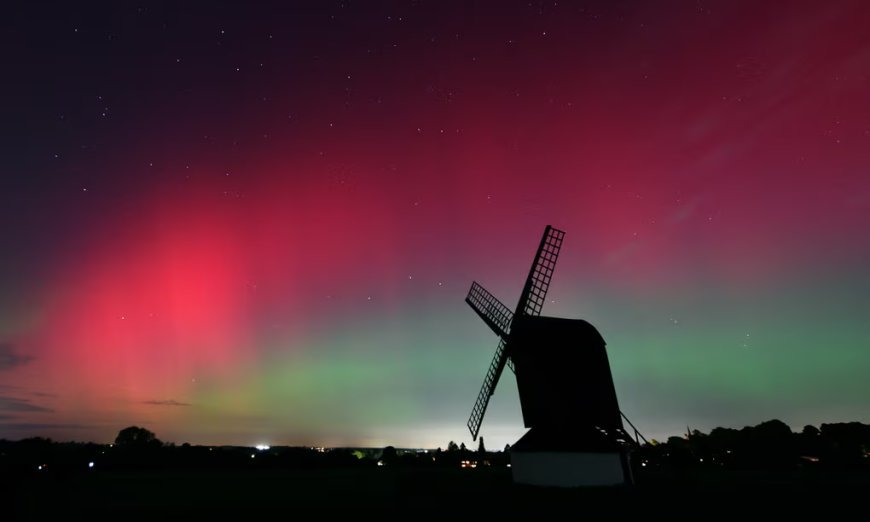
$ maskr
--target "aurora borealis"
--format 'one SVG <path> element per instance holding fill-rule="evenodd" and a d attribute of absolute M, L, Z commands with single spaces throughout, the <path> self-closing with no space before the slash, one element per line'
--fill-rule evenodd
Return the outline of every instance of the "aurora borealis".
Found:
<path fill-rule="evenodd" d="M 465 424 L 497 340 L 462 300 L 474 279 L 513 308 L 545 224 L 567 232 L 544 314 L 588 319 L 605 337 L 621 408 L 648 438 L 779 418 L 795 428 L 811 423 L 870 420 L 870 305 L 870 5 L 865 2 L 413 2 L 165 3 L 11 6 L 0 23 L 4 64 L 0 212 L 0 438 L 42 437 L 109 442 L 126 425 L 146 426 L 164 440 L 205 444 L 290 444 L 433 447 L 470 440 Z M 515 383 L 503 377 L 480 431 L 492 449 L 514 442 L 523 431 Z"/>

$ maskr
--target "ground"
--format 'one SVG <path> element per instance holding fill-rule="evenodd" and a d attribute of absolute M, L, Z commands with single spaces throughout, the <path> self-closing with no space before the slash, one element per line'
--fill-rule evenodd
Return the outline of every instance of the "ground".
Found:
<path fill-rule="evenodd" d="M 69 476 L 32 474 L 4 486 L 2 496 L 11 495 L 3 510 L 11 519 L 40 520 L 147 519 L 151 520 L 260 519 L 306 520 L 332 516 L 368 520 L 378 517 L 413 519 L 465 519 L 473 516 L 531 520 L 600 519 L 687 519 L 775 517 L 816 514 L 824 517 L 860 509 L 870 482 L 867 472 L 813 472 L 767 473 L 753 472 L 720 474 L 644 475 L 634 487 L 554 490 L 513 485 L 508 468 L 466 470 L 441 468 L 415 469 L 359 468 L 355 469 L 208 471 L 95 472 Z"/>

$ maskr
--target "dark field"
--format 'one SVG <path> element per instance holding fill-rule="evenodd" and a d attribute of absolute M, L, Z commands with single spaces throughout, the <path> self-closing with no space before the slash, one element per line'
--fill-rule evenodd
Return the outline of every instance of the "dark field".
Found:
<path fill-rule="evenodd" d="M 533 520 L 670 519 L 746 519 L 817 516 L 823 518 L 863 513 L 870 496 L 870 475 L 864 471 L 721 472 L 639 476 L 635 487 L 555 490 L 512 485 L 509 468 L 463 469 L 435 468 L 425 469 L 352 468 L 312 470 L 211 470 L 97 471 L 67 475 L 35 473 L 3 482 L 3 520 L 91 520 L 95 518 L 166 520 L 246 519 L 307 520 L 327 516 L 368 520 L 386 517 L 412 520 L 437 518 L 464 519 L 474 515 Z"/>

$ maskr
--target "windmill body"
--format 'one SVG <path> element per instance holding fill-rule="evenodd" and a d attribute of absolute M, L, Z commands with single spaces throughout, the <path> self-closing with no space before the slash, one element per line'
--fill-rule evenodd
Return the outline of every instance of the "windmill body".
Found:
<path fill-rule="evenodd" d="M 540 316 L 565 232 L 547 226 L 515 312 L 511 311 L 477 283 L 473 283 L 466 301 L 499 337 L 499 343 L 468 423 L 472 435 L 476 440 L 487 404 L 506 365 L 515 372 L 525 426 L 531 429 L 511 448 L 512 474 L 516 482 L 549 486 L 617 485 L 631 482 L 627 458 L 631 440 L 624 431 L 604 341 L 597 329 L 586 321 Z"/>

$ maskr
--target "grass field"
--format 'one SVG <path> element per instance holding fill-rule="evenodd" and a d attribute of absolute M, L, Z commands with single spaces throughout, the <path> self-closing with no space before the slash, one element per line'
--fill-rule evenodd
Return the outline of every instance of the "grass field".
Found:
<path fill-rule="evenodd" d="M 91 520 L 95 519 L 202 520 L 316 520 L 324 517 L 367 520 L 383 517 L 412 520 L 445 519 L 466 519 L 473 516 L 534 520 L 671 519 L 757 519 L 762 516 L 776 519 L 814 514 L 825 518 L 854 510 L 863 513 L 870 491 L 870 477 L 865 473 L 757 473 L 638 477 L 638 484 L 629 488 L 592 488 L 573 490 L 554 490 L 513 485 L 508 468 L 466 470 L 441 468 L 415 469 L 362 468 L 358 469 L 217 471 L 91 472 L 72 476 L 30 475 L 3 487 L 5 520 Z"/>

